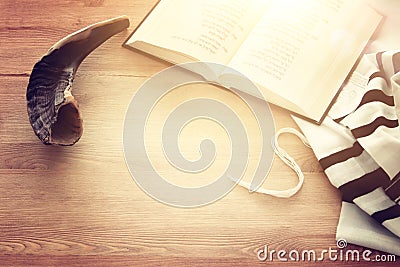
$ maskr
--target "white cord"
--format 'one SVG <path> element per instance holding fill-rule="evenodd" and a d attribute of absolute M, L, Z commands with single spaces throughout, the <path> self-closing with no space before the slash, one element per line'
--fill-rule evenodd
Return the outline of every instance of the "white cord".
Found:
<path fill-rule="evenodd" d="M 292 157 L 283 149 L 279 146 L 278 139 L 281 134 L 288 133 L 296 135 L 303 143 L 306 147 L 311 147 L 306 137 L 301 133 L 295 129 L 291 128 L 283 128 L 278 130 L 275 134 L 274 138 L 272 140 L 272 147 L 276 155 L 287 165 L 296 172 L 299 179 L 298 184 L 294 187 L 289 189 L 283 190 L 271 190 L 260 188 L 255 192 L 271 195 L 277 197 L 284 198 L 288 198 L 292 196 L 298 192 L 301 188 L 304 181 L 304 176 L 301 169 Z M 239 185 L 246 188 L 250 190 L 250 183 L 241 181 L 236 181 Z"/>

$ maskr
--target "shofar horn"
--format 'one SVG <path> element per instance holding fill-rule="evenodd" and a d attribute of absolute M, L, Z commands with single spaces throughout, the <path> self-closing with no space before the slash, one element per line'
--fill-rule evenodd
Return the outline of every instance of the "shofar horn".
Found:
<path fill-rule="evenodd" d="M 55 44 L 34 66 L 30 77 L 26 95 L 27 101 L 27 108 L 30 122 L 35 133 L 44 144 L 72 145 L 78 141 L 82 135 L 83 131 L 82 120 L 78 105 L 71 93 L 72 85 L 75 74 L 81 62 L 96 48 L 112 36 L 129 27 L 129 19 L 125 16 L 115 18 L 97 23 L 89 26 L 67 36 Z"/>

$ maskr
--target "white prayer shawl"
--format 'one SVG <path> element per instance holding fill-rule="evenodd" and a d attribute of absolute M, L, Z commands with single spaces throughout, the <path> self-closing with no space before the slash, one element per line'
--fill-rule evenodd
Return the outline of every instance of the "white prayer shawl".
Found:
<path fill-rule="evenodd" d="M 328 115 L 320 126 L 298 118 L 294 118 L 305 135 L 330 182 L 341 191 L 343 202 L 337 233 L 337 239 L 343 238 L 352 243 L 400 255 L 400 130 L 399 126 L 400 110 L 400 51 L 390 51 L 365 55 L 360 62 L 348 82 L 343 88 Z"/>

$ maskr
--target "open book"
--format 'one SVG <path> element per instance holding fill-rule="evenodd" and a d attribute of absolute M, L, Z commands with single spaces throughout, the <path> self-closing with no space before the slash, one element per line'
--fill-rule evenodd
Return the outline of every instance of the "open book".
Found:
<path fill-rule="evenodd" d="M 362 0 L 206 0 L 161 0 L 124 43 L 125 47 L 139 50 L 175 64 L 193 61 L 214 62 L 228 66 L 245 75 L 257 85 L 268 102 L 285 108 L 297 114 L 317 122 L 321 121 L 379 23 L 382 17 L 373 10 Z"/>

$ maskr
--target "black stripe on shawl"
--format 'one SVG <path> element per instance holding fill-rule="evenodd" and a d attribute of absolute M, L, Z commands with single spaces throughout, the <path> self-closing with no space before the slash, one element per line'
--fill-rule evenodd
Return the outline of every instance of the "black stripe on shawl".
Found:
<path fill-rule="evenodd" d="M 390 185 L 385 189 L 386 194 L 394 201 L 400 197 L 400 172 L 392 181 Z"/>
<path fill-rule="evenodd" d="M 361 177 L 351 181 L 339 186 L 339 189 L 342 194 L 342 198 L 344 201 L 351 202 L 356 198 L 360 196 L 364 195 L 374 190 L 379 187 L 383 187 L 383 188 L 387 187 L 390 183 L 390 179 L 388 175 L 384 171 L 382 168 L 378 168 L 378 169 L 372 172 L 366 174 Z"/>
<path fill-rule="evenodd" d="M 386 209 L 374 213 L 370 216 L 372 217 L 377 221 L 382 224 L 384 222 L 388 220 L 393 219 L 400 217 L 400 206 L 396 204 L 396 205 L 390 207 Z"/>
<path fill-rule="evenodd" d="M 364 150 L 358 142 L 355 142 L 352 147 L 348 148 L 342 150 L 332 154 L 319 160 L 321 167 L 325 170 L 331 166 L 341 162 L 343 162 L 351 158 L 359 156 L 363 151 Z"/>
<path fill-rule="evenodd" d="M 356 139 L 360 138 L 365 137 L 372 134 L 377 128 L 381 126 L 385 126 L 389 128 L 394 128 L 399 126 L 398 120 L 390 120 L 382 116 L 379 116 L 372 122 L 366 125 L 361 126 L 352 130 L 351 131 L 353 135 Z"/>

